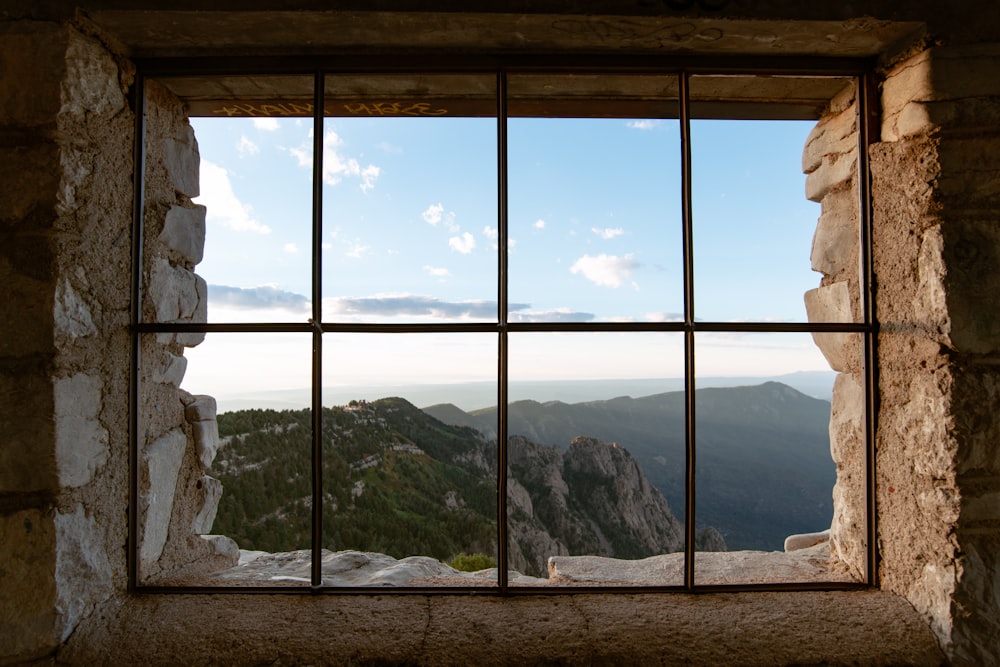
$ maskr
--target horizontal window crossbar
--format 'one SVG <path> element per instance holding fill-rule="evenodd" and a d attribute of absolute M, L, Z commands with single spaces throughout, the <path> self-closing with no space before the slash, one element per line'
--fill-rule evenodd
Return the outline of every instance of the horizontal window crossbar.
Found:
<path fill-rule="evenodd" d="M 808 333 L 865 333 L 871 330 L 871 326 L 861 323 L 768 323 L 746 322 L 671 322 L 637 323 L 633 322 L 525 323 L 391 323 L 325 323 L 317 326 L 311 323 L 146 323 L 134 325 L 137 333 L 313 333 L 319 331 L 326 333 L 420 333 L 531 332 L 661 332 Z"/>

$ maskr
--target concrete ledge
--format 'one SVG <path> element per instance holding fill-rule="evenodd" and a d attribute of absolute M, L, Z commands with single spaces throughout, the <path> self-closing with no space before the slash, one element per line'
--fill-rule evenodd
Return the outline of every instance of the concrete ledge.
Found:
<path fill-rule="evenodd" d="M 878 591 L 843 592 L 611 595 L 590 594 L 510 597 L 438 595 L 369 596 L 365 595 L 140 595 L 105 607 L 81 625 L 55 658 L 61 664 L 221 665 L 226 664 L 481 665 L 587 664 L 786 665 L 792 664 L 939 665 L 946 662 L 928 626 L 904 599 Z"/>

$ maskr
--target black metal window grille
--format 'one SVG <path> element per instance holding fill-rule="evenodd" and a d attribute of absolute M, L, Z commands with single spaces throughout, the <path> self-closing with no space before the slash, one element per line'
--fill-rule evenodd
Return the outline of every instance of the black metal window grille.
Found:
<path fill-rule="evenodd" d="M 875 373 L 876 330 L 871 249 L 871 212 L 867 148 L 877 124 L 869 61 L 849 59 L 800 59 L 792 65 L 781 59 L 732 60 L 720 59 L 680 60 L 600 56 L 595 58 L 468 58 L 460 65 L 438 58 L 397 60 L 392 58 L 341 58 L 319 64 L 294 59 L 221 59 L 140 61 L 133 93 L 136 115 L 134 227 L 132 293 L 132 377 L 130 387 L 130 425 L 129 582 L 132 590 L 151 592 L 302 593 L 435 593 L 520 594 L 654 592 L 699 592 L 751 590 L 841 590 L 876 585 L 877 566 L 874 450 L 877 379 Z M 509 337 L 531 332 L 672 332 L 683 336 L 685 353 L 685 525 L 684 582 L 670 586 L 518 587 L 508 582 L 507 475 L 496 475 L 498 576 L 495 588 L 404 587 L 379 589 L 322 586 L 323 505 L 322 452 L 322 365 L 325 333 L 396 335 L 427 333 L 494 333 L 497 338 L 497 470 L 507 470 Z M 312 557 L 311 586 L 152 586 L 143 584 L 138 570 L 139 538 L 138 530 L 139 450 L 142 430 L 139 338 L 146 333 L 193 333 L 290 332 L 312 335 Z M 327 77 L 332 74 L 403 74 L 464 72 L 491 72 L 496 79 L 498 227 L 498 309 L 496 322 L 478 323 L 348 324 L 324 319 L 322 301 L 323 124 Z M 677 77 L 681 155 L 664 158 L 680 160 L 683 237 L 683 319 L 665 322 L 512 322 L 508 320 L 508 240 L 507 84 L 510 74 L 522 73 L 653 74 Z M 867 580 L 863 583 L 787 583 L 706 585 L 695 582 L 695 476 L 697 453 L 695 433 L 695 336 L 705 333 L 853 333 L 862 335 L 866 394 Z M 312 247 L 312 316 L 305 322 L 221 323 L 189 324 L 145 321 L 142 317 L 145 150 L 145 80 L 161 77 L 259 74 L 306 75 L 313 76 Z M 853 77 L 856 85 L 860 242 L 860 275 L 863 321 L 852 323 L 702 321 L 695 317 L 694 237 L 693 233 L 691 111 L 690 78 L 695 75 L 738 75 L 753 76 Z"/>

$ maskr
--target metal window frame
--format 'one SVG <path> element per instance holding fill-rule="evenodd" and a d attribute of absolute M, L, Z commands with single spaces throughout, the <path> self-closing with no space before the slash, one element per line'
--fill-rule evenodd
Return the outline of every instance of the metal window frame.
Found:
<path fill-rule="evenodd" d="M 872 214 L 868 145 L 877 138 L 878 118 L 872 60 L 851 58 L 723 57 L 671 57 L 588 55 L 491 55 L 455 57 L 445 54 L 411 56 L 336 56 L 316 58 L 219 58 L 139 60 L 131 95 L 135 118 L 131 331 L 132 372 L 129 389 L 130 456 L 128 548 L 128 589 L 135 593 L 318 594 L 404 594 L 521 595 L 768 591 L 855 590 L 877 586 L 878 559 L 874 445 L 877 423 L 877 330 L 872 252 Z M 671 332 L 683 334 L 685 351 L 685 541 L 683 582 L 677 585 L 511 586 L 508 580 L 508 550 L 506 474 L 497 473 L 498 577 L 496 587 L 330 587 L 322 585 L 322 404 L 321 385 L 323 333 L 399 334 L 492 332 L 498 336 L 497 471 L 507 470 L 508 336 L 523 332 Z M 358 324 L 324 323 L 321 309 L 322 161 L 325 79 L 330 74 L 394 74 L 409 73 L 493 73 L 496 77 L 498 197 L 498 311 L 496 323 L 406 324 Z M 168 332 L 240 333 L 295 332 L 312 334 L 312 565 L 310 586 L 188 586 L 148 584 L 139 581 L 138 489 L 140 452 L 140 336 Z M 507 145 L 507 75 L 513 73 L 659 74 L 678 78 L 680 103 L 682 237 L 684 321 L 653 323 L 513 323 L 507 321 L 507 240 L 508 236 Z M 865 582 L 818 582 L 699 584 L 695 582 L 695 334 L 704 332 L 753 333 L 856 333 L 862 335 L 866 408 L 867 574 Z M 225 75 L 311 75 L 314 79 L 312 210 L 312 318 L 307 322 L 267 323 L 160 323 L 143 321 L 141 315 L 144 241 L 143 228 L 145 165 L 145 81 L 159 77 Z M 689 79 L 698 74 L 781 75 L 852 77 L 856 83 L 860 240 L 860 278 L 863 319 L 861 323 L 739 323 L 694 321 L 693 229 Z"/>

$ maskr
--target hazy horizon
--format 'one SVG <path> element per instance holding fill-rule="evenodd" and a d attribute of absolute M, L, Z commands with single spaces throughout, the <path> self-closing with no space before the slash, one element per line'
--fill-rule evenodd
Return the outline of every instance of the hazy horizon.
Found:
<path fill-rule="evenodd" d="M 323 405 L 327 407 L 347 405 L 351 400 L 374 400 L 396 396 L 404 398 L 420 408 L 449 402 L 466 412 L 493 407 L 497 404 L 496 383 L 489 381 L 455 383 L 336 386 L 323 386 Z M 509 401 L 530 400 L 541 402 L 558 401 L 573 403 L 610 399 L 625 396 L 636 398 L 683 389 L 683 377 L 665 378 L 603 379 L 546 381 L 542 380 L 510 382 L 508 390 Z M 781 382 L 811 397 L 829 401 L 836 373 L 832 371 L 803 371 L 770 376 L 729 376 L 699 377 L 696 389 L 758 385 L 768 381 Z M 215 395 L 219 413 L 248 409 L 301 409 L 309 407 L 311 390 L 307 387 L 292 389 L 264 390 L 241 393 L 227 393 Z"/>

